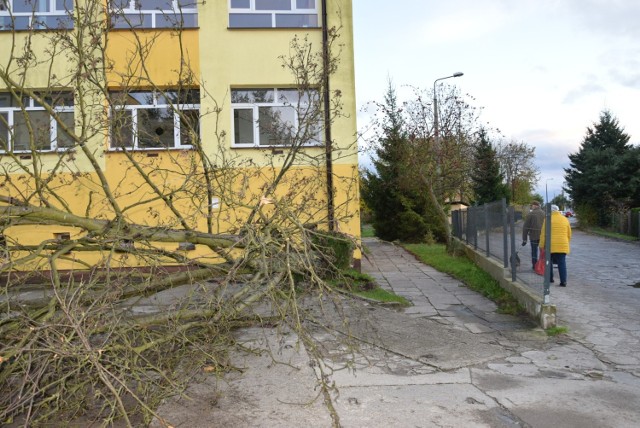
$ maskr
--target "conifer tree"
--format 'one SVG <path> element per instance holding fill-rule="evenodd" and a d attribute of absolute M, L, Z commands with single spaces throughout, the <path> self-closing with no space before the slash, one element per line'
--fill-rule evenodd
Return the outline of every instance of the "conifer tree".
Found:
<path fill-rule="evenodd" d="M 504 179 L 503 175 L 500 171 L 500 166 L 496 150 L 488 139 L 485 129 L 480 129 L 478 141 L 475 148 L 474 159 L 474 163 L 472 173 L 472 186 L 475 197 L 475 203 L 482 204 L 499 200 L 503 198 L 508 198 L 508 186 L 504 183 Z"/>
<path fill-rule="evenodd" d="M 608 111 L 601 112 L 599 123 L 594 123 L 593 128 L 589 127 L 578 152 L 569 155 L 570 167 L 565 169 L 566 188 L 581 216 L 581 221 L 591 221 L 602 226 L 606 225 L 609 217 L 608 212 L 616 207 L 627 206 L 633 203 L 637 196 L 640 177 L 638 171 L 638 150 L 629 144 L 629 137 L 620 126 L 617 119 Z"/>
<path fill-rule="evenodd" d="M 402 113 L 402 109 L 398 104 L 395 89 L 390 81 L 383 105 L 379 106 L 381 116 L 379 126 L 380 134 L 377 138 L 376 155 L 373 161 L 375 172 L 366 171 L 363 181 L 362 196 L 372 212 L 372 221 L 376 236 L 386 240 L 421 240 L 427 232 L 427 226 L 422 216 L 414 210 L 421 205 L 418 201 L 418 196 L 403 188 L 402 182 L 403 164 L 408 147 L 408 138 Z"/>

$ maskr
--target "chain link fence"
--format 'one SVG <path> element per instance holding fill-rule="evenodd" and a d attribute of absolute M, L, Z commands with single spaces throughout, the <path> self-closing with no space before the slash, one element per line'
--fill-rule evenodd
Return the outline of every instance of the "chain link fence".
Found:
<path fill-rule="evenodd" d="M 545 286 L 545 276 L 537 275 L 533 269 L 531 245 L 528 241 L 525 247 L 521 245 L 524 219 L 529 212 L 528 206 L 507 206 L 506 200 L 502 200 L 478 206 L 471 206 L 466 209 L 452 211 L 452 232 L 455 237 L 473 247 L 476 251 L 480 252 L 502 264 L 504 268 L 510 270 L 513 282 L 517 280 L 542 297 L 547 303 L 549 292 L 549 281 L 547 277 Z M 550 206 L 547 205 L 546 214 L 547 222 L 549 222 L 550 212 Z M 547 249 L 546 266 L 550 266 L 549 253 Z M 550 235 L 545 242 L 550 243 Z"/>

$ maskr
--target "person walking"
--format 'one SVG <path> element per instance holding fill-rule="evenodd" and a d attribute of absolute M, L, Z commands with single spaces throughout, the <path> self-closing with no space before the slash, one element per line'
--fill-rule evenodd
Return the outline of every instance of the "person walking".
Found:
<path fill-rule="evenodd" d="M 530 205 L 531 210 L 526 217 L 523 228 L 522 239 L 522 246 L 526 245 L 528 236 L 531 247 L 531 252 L 532 266 L 535 270 L 535 266 L 538 259 L 538 250 L 541 231 L 545 215 L 540 206 L 540 202 L 533 200 Z"/>
<path fill-rule="evenodd" d="M 551 233 L 550 246 L 551 262 L 550 269 L 550 282 L 554 283 L 553 274 L 553 264 L 557 264 L 560 278 L 560 287 L 567 287 L 567 278 L 566 255 L 570 253 L 570 242 L 572 235 L 571 227 L 568 219 L 561 214 L 557 205 L 551 205 L 550 229 Z M 539 244 L 541 248 L 545 248 L 546 219 L 542 226 L 542 230 Z"/>

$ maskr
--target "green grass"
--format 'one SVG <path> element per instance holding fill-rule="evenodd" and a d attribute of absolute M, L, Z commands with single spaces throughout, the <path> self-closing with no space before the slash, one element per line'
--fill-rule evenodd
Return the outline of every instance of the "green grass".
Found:
<path fill-rule="evenodd" d="M 566 334 L 568 332 L 568 328 L 563 326 L 556 326 L 546 329 L 545 331 L 548 336 L 557 336 L 562 334 Z"/>
<path fill-rule="evenodd" d="M 475 264 L 465 256 L 453 256 L 447 253 L 445 246 L 440 244 L 404 244 L 404 248 L 414 254 L 418 259 L 440 271 L 448 274 L 460 280 L 471 289 L 476 291 L 495 302 L 498 306 L 498 312 L 515 315 L 523 313 L 523 309 L 512 295 L 502 288 L 490 275 Z"/>
<path fill-rule="evenodd" d="M 369 299 L 377 301 L 383 303 L 397 303 L 403 306 L 411 306 L 411 304 L 408 300 L 401 296 L 397 295 L 379 287 L 377 287 L 370 290 L 360 291 L 354 291 L 353 294 Z"/>
<path fill-rule="evenodd" d="M 375 233 L 372 225 L 368 224 L 363 224 L 361 227 L 361 236 L 364 238 L 371 237 L 375 237 Z"/>
<path fill-rule="evenodd" d="M 342 290 L 355 295 L 383 303 L 397 303 L 403 306 L 410 306 L 410 302 L 406 299 L 393 293 L 378 287 L 373 278 L 370 276 L 353 269 L 347 269 L 340 272 L 337 278 L 326 281 L 331 285 Z"/>
<path fill-rule="evenodd" d="M 602 228 L 596 227 L 590 227 L 586 228 L 582 228 L 585 232 L 592 233 L 598 235 L 607 237 L 617 239 L 628 241 L 637 241 L 639 238 L 632 236 L 610 231 Z"/>

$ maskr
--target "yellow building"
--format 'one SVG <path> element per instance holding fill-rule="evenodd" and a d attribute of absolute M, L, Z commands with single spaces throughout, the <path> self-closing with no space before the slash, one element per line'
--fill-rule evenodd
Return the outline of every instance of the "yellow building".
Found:
<path fill-rule="evenodd" d="M 0 207 L 4 209 L 0 243 L 12 251 L 4 260 L 25 261 L 21 266 L 43 270 L 52 268 L 51 253 L 57 250 L 56 269 L 90 268 L 105 261 L 104 241 L 115 237 L 108 249 L 122 259 L 127 246 L 175 250 L 175 242 L 163 244 L 165 233 L 185 231 L 183 248 L 188 258 L 216 258 L 199 231 L 215 235 L 239 232 L 249 224 L 267 222 L 278 216 L 280 223 L 298 222 L 359 236 L 356 127 L 351 0 L 217 0 L 199 3 L 193 0 L 0 0 Z M 62 240 L 69 246 L 32 256 L 36 252 Z M 122 265 L 144 265 L 145 257 L 138 256 Z M 91 253 L 94 236 L 101 235 L 99 251 Z M 135 230 L 131 225 L 155 227 L 154 232 Z M 121 228 L 118 235 L 104 231 Z"/>

